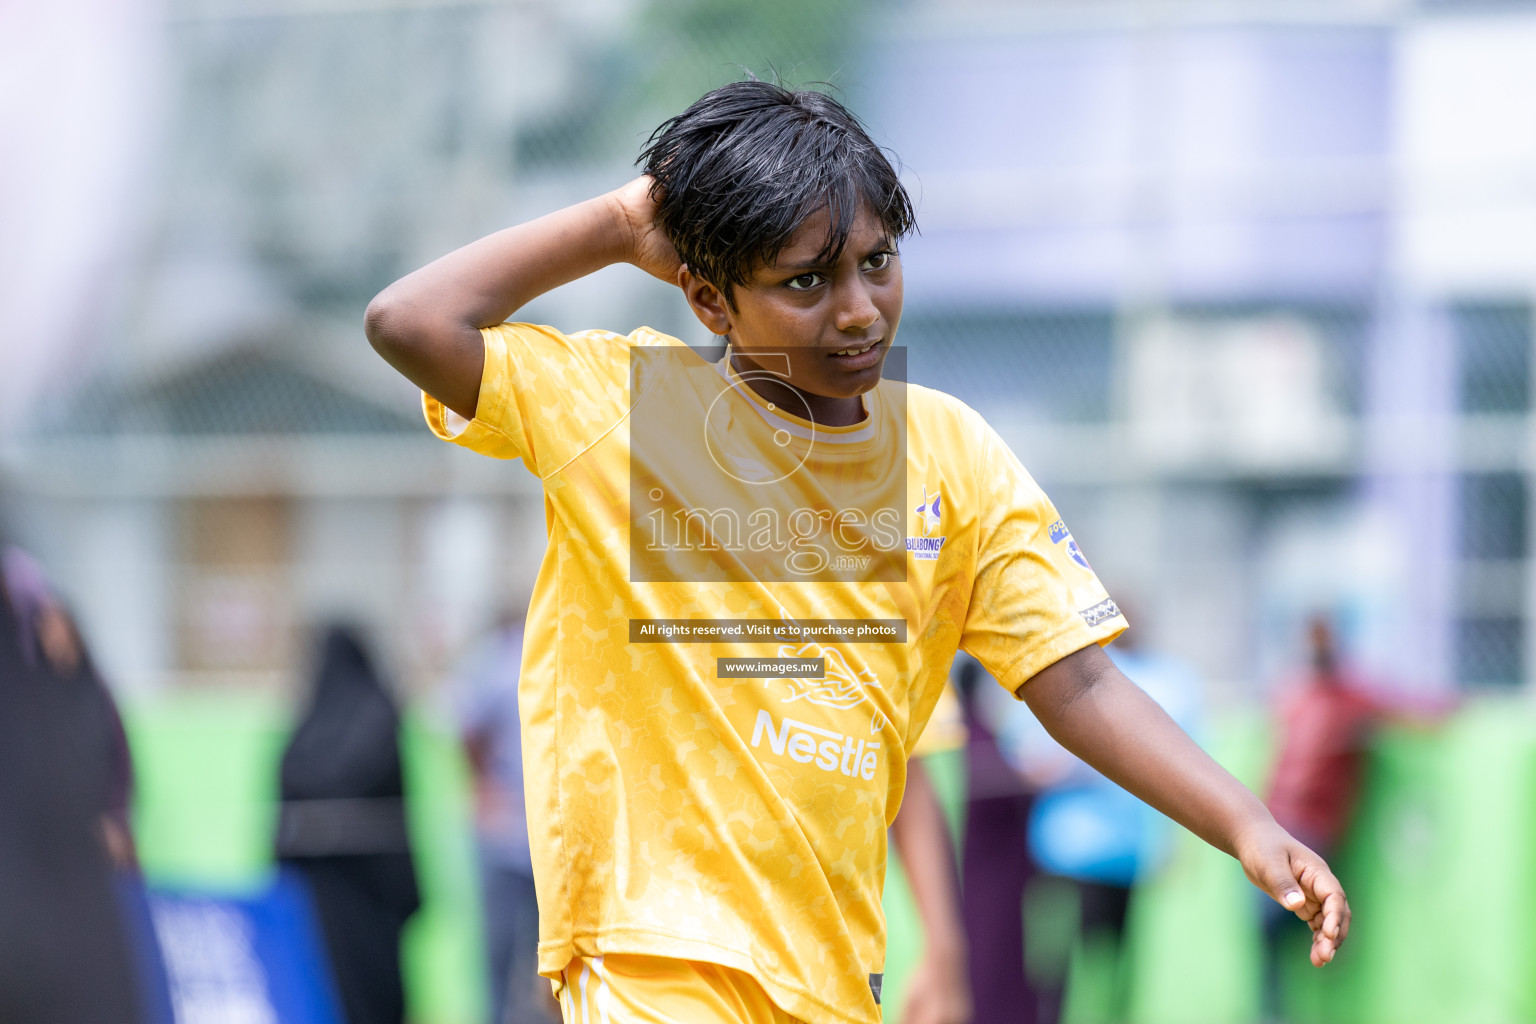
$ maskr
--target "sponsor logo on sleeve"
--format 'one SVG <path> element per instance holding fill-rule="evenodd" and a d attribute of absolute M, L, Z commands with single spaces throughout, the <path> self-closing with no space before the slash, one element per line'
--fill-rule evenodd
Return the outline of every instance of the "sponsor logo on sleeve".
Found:
<path fill-rule="evenodd" d="M 1104 621 L 1119 615 L 1120 611 L 1113 599 L 1107 599 L 1088 608 L 1079 610 L 1079 614 L 1083 617 L 1089 626 L 1095 626 Z"/>
<path fill-rule="evenodd" d="M 1067 550 L 1069 555 L 1073 561 L 1083 568 L 1092 571 L 1091 566 L 1074 539 L 1067 540 Z"/>
<path fill-rule="evenodd" d="M 1065 550 L 1074 563 L 1085 569 L 1092 571 L 1091 566 L 1062 519 L 1058 519 L 1049 526 L 1049 535 L 1052 542 L 1058 544 L 1065 542 Z"/>

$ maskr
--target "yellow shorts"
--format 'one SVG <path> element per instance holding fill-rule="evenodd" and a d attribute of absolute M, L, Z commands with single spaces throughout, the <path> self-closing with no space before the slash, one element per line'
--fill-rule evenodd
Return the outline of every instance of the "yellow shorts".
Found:
<path fill-rule="evenodd" d="M 565 1024 L 803 1024 L 774 1005 L 758 982 L 747 973 L 711 963 L 641 955 L 613 954 L 604 956 L 572 958 L 559 979 L 552 980 Z"/>

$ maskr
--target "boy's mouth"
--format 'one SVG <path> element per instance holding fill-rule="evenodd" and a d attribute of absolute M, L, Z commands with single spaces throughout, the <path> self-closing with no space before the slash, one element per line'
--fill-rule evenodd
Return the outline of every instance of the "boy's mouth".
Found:
<path fill-rule="evenodd" d="M 877 339 L 839 350 L 830 351 L 829 355 L 850 368 L 865 368 L 866 364 L 871 365 L 880 359 L 883 339 Z"/>

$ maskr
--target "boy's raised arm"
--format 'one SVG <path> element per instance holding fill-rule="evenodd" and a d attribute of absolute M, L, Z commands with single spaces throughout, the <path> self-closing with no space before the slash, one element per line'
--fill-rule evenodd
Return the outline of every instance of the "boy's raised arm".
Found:
<path fill-rule="evenodd" d="M 1262 802 L 1194 743 L 1156 703 L 1118 670 L 1095 644 L 1066 657 L 1035 675 L 1019 690 L 1035 715 L 1056 740 L 1101 773 L 1210 843 L 1238 859 L 1250 881 L 1310 924 L 1313 931 L 1312 961 L 1317 967 L 1329 962 L 1347 935 L 1351 915 L 1343 889 L 1321 857 L 1294 839 L 1276 823 Z"/>
<path fill-rule="evenodd" d="M 616 262 L 629 262 L 674 285 L 680 264 L 674 249 L 655 225 L 650 177 L 641 177 L 614 191 L 481 238 L 392 283 L 370 302 L 365 317 L 366 334 L 375 349 L 393 366 L 424 391 L 467 419 L 474 417 L 483 367 L 483 345 L 479 329 L 503 322 L 527 302 L 545 292 Z"/>

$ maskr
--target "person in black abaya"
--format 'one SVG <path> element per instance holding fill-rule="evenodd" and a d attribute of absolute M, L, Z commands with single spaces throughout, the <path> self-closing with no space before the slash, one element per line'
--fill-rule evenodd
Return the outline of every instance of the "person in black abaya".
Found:
<path fill-rule="evenodd" d="M 104 822 L 113 786 L 115 713 L 85 657 L 62 657 L 29 609 L 18 607 L 0 566 L 0 1021 L 30 1024 L 138 1024 L 143 1019 L 130 948 L 114 887 Z"/>
<path fill-rule="evenodd" d="M 283 756 L 280 779 L 281 805 L 276 850 L 279 861 L 300 874 L 310 890 L 347 1024 L 402 1024 L 405 1011 L 399 952 L 401 930 L 420 902 L 407 830 L 399 740 L 400 716 L 355 630 L 335 625 L 324 636 L 310 704 Z"/>

